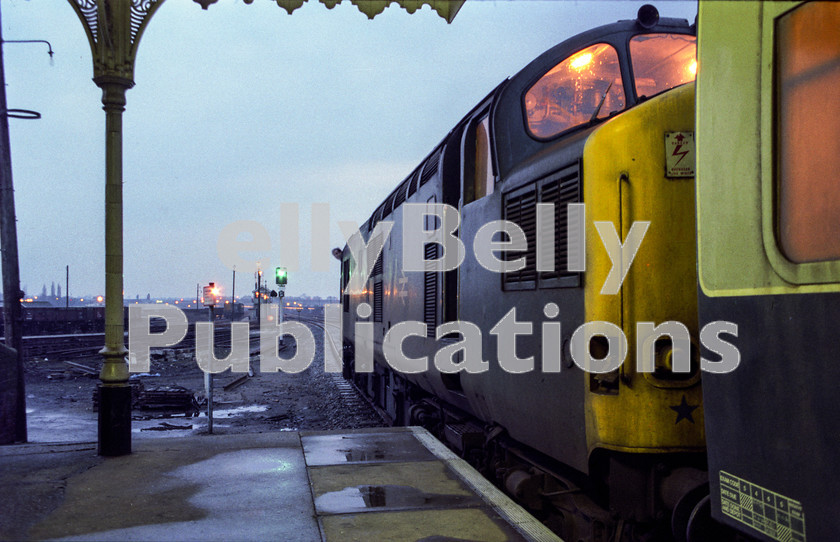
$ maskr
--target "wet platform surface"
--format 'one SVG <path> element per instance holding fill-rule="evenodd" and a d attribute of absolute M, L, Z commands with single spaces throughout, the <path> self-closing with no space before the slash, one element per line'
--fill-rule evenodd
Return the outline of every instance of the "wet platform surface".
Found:
<path fill-rule="evenodd" d="M 96 457 L 95 444 L 43 444 L 0 447 L 0 485 L 13 491 L 0 496 L 0 504 L 6 512 L 0 520 L 0 539 L 135 540 L 175 540 L 424 541 L 488 541 L 560 540 L 425 431 L 417 428 L 377 428 L 340 433 L 298 432 L 203 436 L 135 442 L 133 454 L 117 458 Z"/>

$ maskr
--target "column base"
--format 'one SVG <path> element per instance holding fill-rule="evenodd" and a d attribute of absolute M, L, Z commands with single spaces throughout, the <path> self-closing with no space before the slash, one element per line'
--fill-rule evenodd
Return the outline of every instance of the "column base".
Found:
<path fill-rule="evenodd" d="M 127 383 L 123 385 L 99 385 L 98 441 L 98 454 L 104 456 L 118 456 L 131 454 L 131 388 Z"/>

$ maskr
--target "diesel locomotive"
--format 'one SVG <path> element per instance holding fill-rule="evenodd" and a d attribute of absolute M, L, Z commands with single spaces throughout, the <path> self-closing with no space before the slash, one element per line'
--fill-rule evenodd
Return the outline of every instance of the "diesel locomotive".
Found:
<path fill-rule="evenodd" d="M 566 540 L 637 540 L 685 535 L 692 512 L 706 493 L 704 413 L 700 383 L 693 168 L 694 82 L 697 67 L 695 28 L 683 19 L 660 18 L 654 7 L 644 6 L 635 20 L 620 21 L 585 32 L 554 46 L 490 92 L 381 203 L 343 251 L 341 276 L 344 373 L 396 424 L 425 425 L 539 515 Z M 607 239 L 629 248 L 640 223 L 645 229 L 634 256 L 609 254 Z M 445 265 L 444 231 L 464 243 L 454 265 Z M 615 267 L 625 274 L 619 286 L 602 293 Z M 480 242 L 493 244 L 490 258 L 503 272 L 481 260 Z M 395 370 L 394 349 L 406 364 L 420 362 L 419 370 Z M 421 237 L 410 256 L 400 240 Z M 650 327 L 669 322 L 671 332 L 650 333 Z M 621 363 L 594 371 L 597 362 L 617 359 Z M 501 221 L 509 225 L 494 233 L 485 227 Z M 421 257 L 425 269 L 407 264 Z M 364 285 L 350 287 L 361 272 Z M 644 368 L 637 366 L 637 355 L 646 359 Z"/>
<path fill-rule="evenodd" d="M 372 214 L 342 255 L 344 372 L 396 424 L 423 424 L 530 508 L 566 540 L 776 540 L 780 541 L 835 540 L 840 528 L 840 491 L 833 485 L 840 468 L 840 414 L 832 385 L 840 376 L 836 322 L 840 321 L 840 194 L 834 174 L 840 160 L 840 105 L 832 98 L 840 81 L 840 4 L 829 2 L 699 2 L 697 28 L 679 20 L 659 19 L 655 9 L 645 5 L 635 19 L 588 31 L 551 49 L 499 86 L 474 108 Z M 492 270 L 476 251 L 464 250 L 453 267 L 434 263 L 444 249 L 441 229 L 468 243 L 480 237 L 501 268 Z M 422 234 L 425 269 L 406 271 L 405 227 L 409 237 Z M 422 222 L 404 220 L 412 203 L 428 207 Z M 607 325 L 583 335 L 583 353 L 574 336 L 593 321 Z M 620 258 L 610 253 L 601 223 L 622 249 Z M 615 353 L 624 362 L 599 370 L 592 368 Z M 709 325 L 722 323 L 723 338 L 705 333 Z M 633 228 L 644 223 L 643 242 L 633 243 Z M 616 268 L 622 278 L 613 289 L 605 285 Z M 363 288 L 348 287 L 359 272 L 365 277 Z M 727 356 L 736 360 L 721 371 L 714 365 Z M 405 321 L 423 325 L 395 335 Z M 437 215 L 441 203 L 455 211 Z"/>

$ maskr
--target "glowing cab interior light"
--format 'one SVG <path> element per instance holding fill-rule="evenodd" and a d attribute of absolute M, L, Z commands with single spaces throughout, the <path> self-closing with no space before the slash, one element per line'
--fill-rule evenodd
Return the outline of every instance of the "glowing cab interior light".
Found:
<path fill-rule="evenodd" d="M 696 76 L 697 70 L 697 62 L 698 61 L 694 60 L 689 64 L 688 68 L 689 72 L 694 76 Z"/>
<path fill-rule="evenodd" d="M 570 62 L 570 66 L 575 69 L 579 70 L 585 67 L 591 63 L 593 58 L 593 54 L 589 52 L 585 52 L 573 58 Z"/>

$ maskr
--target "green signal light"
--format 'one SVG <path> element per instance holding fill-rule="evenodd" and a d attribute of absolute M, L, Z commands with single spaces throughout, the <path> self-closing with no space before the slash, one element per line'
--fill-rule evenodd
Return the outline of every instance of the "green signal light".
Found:
<path fill-rule="evenodd" d="M 287 271 L 285 267 L 277 267 L 275 271 L 275 277 L 277 285 L 286 285 L 287 281 Z"/>

